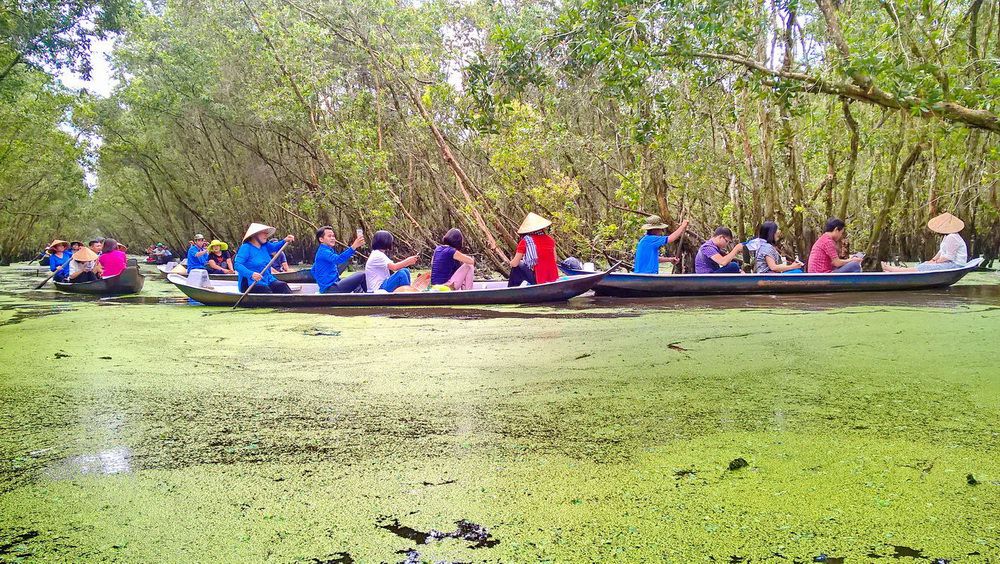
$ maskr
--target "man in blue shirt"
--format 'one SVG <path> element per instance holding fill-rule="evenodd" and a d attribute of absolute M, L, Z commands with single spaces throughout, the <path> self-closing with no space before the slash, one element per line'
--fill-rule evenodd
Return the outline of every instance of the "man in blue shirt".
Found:
<path fill-rule="evenodd" d="M 275 293 L 288 294 L 292 292 L 288 284 L 275 278 L 268 267 L 274 254 L 281 250 L 285 242 L 291 243 L 295 240 L 294 236 L 288 234 L 283 241 L 268 242 L 268 238 L 274 233 L 275 228 L 254 222 L 248 229 L 234 261 L 234 267 L 238 275 L 240 293 L 246 291 L 252 284 L 251 293 Z"/>
<path fill-rule="evenodd" d="M 201 233 L 195 235 L 194 240 L 187 252 L 187 269 L 189 273 L 196 269 L 206 269 L 209 251 L 207 247 L 207 241 Z"/>
<path fill-rule="evenodd" d="M 336 241 L 332 227 L 324 226 L 318 229 L 316 233 L 316 239 L 319 244 L 311 271 L 319 287 L 319 293 L 349 293 L 358 291 L 367 292 L 365 271 L 353 273 L 340 281 L 339 265 L 345 263 L 354 255 L 356 250 L 366 243 L 363 235 L 357 236 L 352 245 L 343 252 L 338 254 L 335 249 Z"/>
<path fill-rule="evenodd" d="M 678 228 L 668 236 L 663 234 L 668 227 L 658 215 L 651 215 L 641 228 L 647 232 L 639 241 L 636 250 L 634 264 L 634 273 L 658 274 L 660 262 L 670 262 L 676 264 L 678 260 L 676 257 L 659 257 L 660 248 L 677 240 L 682 236 L 688 225 L 688 220 L 682 221 Z"/>

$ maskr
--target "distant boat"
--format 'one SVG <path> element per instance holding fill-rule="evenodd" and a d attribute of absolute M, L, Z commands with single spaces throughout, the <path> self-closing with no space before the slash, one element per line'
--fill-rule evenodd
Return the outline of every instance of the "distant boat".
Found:
<path fill-rule="evenodd" d="M 725 295 L 889 291 L 909 291 L 951 286 L 982 264 L 983 258 L 978 258 L 957 269 L 938 271 L 895 273 L 875 272 L 832 274 L 669 274 L 608 273 L 594 288 L 595 295 L 603 296 L 628 297 L 659 297 L 697 295 Z M 567 274 L 573 276 L 591 274 L 587 271 L 571 269 L 561 265 L 561 269 Z"/>
<path fill-rule="evenodd" d="M 144 283 L 144 278 L 139 271 L 133 259 L 128 267 L 117 276 L 86 282 L 54 282 L 56 288 L 62 292 L 72 293 L 108 296 L 140 293 Z"/>
<path fill-rule="evenodd" d="M 317 294 L 318 288 L 315 284 L 304 284 L 291 294 L 248 294 L 240 303 L 240 307 L 374 307 L 533 304 L 564 301 L 589 291 L 605 276 L 606 272 L 598 272 L 568 277 L 549 283 L 507 288 L 507 281 L 490 281 L 476 282 L 474 289 L 462 291 L 429 291 L 406 293 L 359 293 Z M 239 300 L 241 295 L 236 282 L 211 280 L 212 289 L 189 284 L 185 276 L 170 274 L 167 279 L 176 286 L 190 298 L 203 304 L 217 306 L 233 306 Z"/>

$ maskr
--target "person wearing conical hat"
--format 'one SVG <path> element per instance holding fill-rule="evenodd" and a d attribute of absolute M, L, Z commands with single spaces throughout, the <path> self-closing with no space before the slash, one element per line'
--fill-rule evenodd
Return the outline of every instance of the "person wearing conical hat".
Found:
<path fill-rule="evenodd" d="M 87 246 L 79 250 L 72 255 L 72 259 L 69 264 L 69 273 L 67 281 L 73 283 L 77 283 L 90 282 L 98 280 L 103 272 L 102 266 L 99 261 L 99 255 Z"/>
<path fill-rule="evenodd" d="M 276 279 L 268 267 L 274 254 L 280 251 L 285 242 L 292 243 L 295 239 L 293 235 L 287 235 L 283 240 L 269 242 L 268 238 L 275 232 L 275 228 L 259 223 L 252 223 L 247 230 L 243 239 L 243 243 L 237 251 L 234 266 L 238 276 L 240 293 L 245 292 L 252 285 L 251 293 L 277 293 L 286 294 L 291 293 L 290 287 L 284 282 Z"/>
<path fill-rule="evenodd" d="M 515 255 L 510 261 L 511 271 L 508 287 L 516 287 L 524 283 L 533 284 L 542 284 L 555 281 L 559 276 L 555 251 L 556 241 L 547 233 L 552 222 L 530 211 L 517 231 L 521 238 L 516 248 Z"/>
<path fill-rule="evenodd" d="M 187 252 L 187 270 L 190 272 L 196 269 L 206 269 L 207 263 L 207 256 L 209 252 L 207 248 L 207 241 L 203 234 L 198 233 L 194 237 Z"/>
<path fill-rule="evenodd" d="M 46 249 L 49 254 L 49 264 L 50 272 L 55 272 L 54 279 L 57 281 L 62 282 L 67 279 L 69 272 L 69 263 L 71 259 L 71 254 L 67 250 L 69 243 L 55 238 Z"/>
<path fill-rule="evenodd" d="M 676 264 L 679 260 L 675 257 L 662 257 L 658 255 L 662 247 L 678 240 L 687 229 L 688 221 L 684 220 L 679 224 L 678 228 L 668 235 L 664 235 L 669 226 L 657 215 L 650 215 L 642 227 L 647 233 L 639 241 L 636 248 L 633 273 L 658 274 L 660 263 L 670 262 Z"/>
<path fill-rule="evenodd" d="M 886 272 L 906 272 L 947 270 L 963 268 L 968 261 L 968 251 L 966 243 L 959 234 L 964 228 L 964 222 L 956 216 L 946 212 L 933 218 L 928 222 L 927 227 L 932 231 L 944 235 L 937 254 L 928 261 L 920 263 L 915 267 L 896 267 L 882 261 L 882 269 Z"/>
<path fill-rule="evenodd" d="M 228 250 L 228 244 L 218 240 L 212 240 L 207 247 L 209 253 L 207 256 L 206 268 L 210 274 L 234 274 L 235 270 L 233 266 L 232 254 Z"/>

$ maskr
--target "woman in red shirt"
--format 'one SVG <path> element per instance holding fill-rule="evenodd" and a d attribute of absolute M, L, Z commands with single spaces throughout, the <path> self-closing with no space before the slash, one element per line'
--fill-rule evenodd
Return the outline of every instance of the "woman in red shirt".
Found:
<path fill-rule="evenodd" d="M 518 234 L 522 236 L 517 246 L 515 254 L 510 263 L 512 269 L 508 285 L 510 287 L 520 286 L 524 282 L 531 284 L 542 284 L 555 281 L 559 278 L 555 249 L 556 244 L 554 240 L 547 232 L 552 222 L 534 213 L 529 213 L 518 229 Z"/>

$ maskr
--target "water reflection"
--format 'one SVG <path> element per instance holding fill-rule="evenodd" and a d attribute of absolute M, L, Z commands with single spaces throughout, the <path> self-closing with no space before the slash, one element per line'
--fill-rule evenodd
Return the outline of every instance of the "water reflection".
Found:
<path fill-rule="evenodd" d="M 131 460 L 132 452 L 128 447 L 118 446 L 113 448 L 100 451 L 95 453 L 70 457 L 57 462 L 45 469 L 45 475 L 51 479 L 59 480 L 72 479 L 76 477 L 87 475 L 109 475 L 132 472 Z"/>

